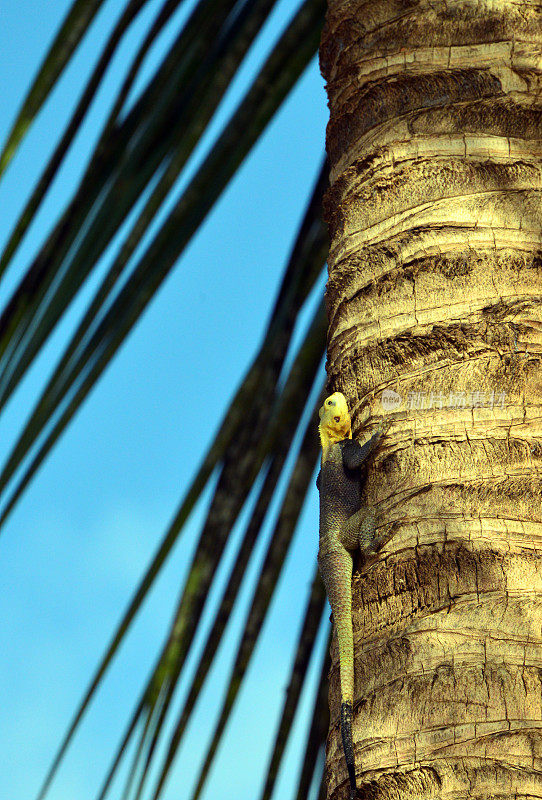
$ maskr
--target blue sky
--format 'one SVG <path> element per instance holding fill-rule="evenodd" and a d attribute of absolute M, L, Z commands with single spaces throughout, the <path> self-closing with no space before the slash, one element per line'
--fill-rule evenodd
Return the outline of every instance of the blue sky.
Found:
<path fill-rule="evenodd" d="M 319 168 L 327 116 L 322 81 L 314 61 L 158 294 L 14 512 L 0 537 L 0 619 L 3 656 L 0 662 L 3 797 L 18 800 L 34 796 L 72 714 L 134 588 L 157 545 L 211 437 L 225 407 L 257 347 L 308 194 Z M 317 538 L 316 492 L 313 487 L 275 602 L 203 797 L 257 798 L 284 690 L 298 623 L 314 565 Z M 166 632 L 205 506 L 201 503 L 89 713 L 50 793 L 51 800 L 81 800 L 94 796 L 132 705 Z M 123 5 L 119 0 L 108 0 L 63 79 L 0 184 L 0 243 L 4 243 L 62 129 L 108 31 Z M 4 139 L 28 87 L 69 5 L 65 0 L 4 0 L 0 14 L 1 85 L 0 138 Z M 2 304 L 74 189 L 132 50 L 160 4 L 152 0 L 127 39 L 89 116 L 0 290 Z M 181 800 L 188 796 L 218 707 L 252 587 L 248 579 L 244 593 L 164 796 Z M 4 457 L 88 298 L 89 285 L 56 332 L 0 419 L 0 456 Z M 280 2 L 219 113 L 215 129 L 224 121 L 292 10 L 292 2 Z M 290 798 L 297 765 L 296 750 L 305 734 L 307 698 L 275 797 Z M 146 66 L 147 76 L 186 12 L 184 7 Z M 255 578 L 263 551 L 261 544 L 251 564 L 251 578 Z"/>

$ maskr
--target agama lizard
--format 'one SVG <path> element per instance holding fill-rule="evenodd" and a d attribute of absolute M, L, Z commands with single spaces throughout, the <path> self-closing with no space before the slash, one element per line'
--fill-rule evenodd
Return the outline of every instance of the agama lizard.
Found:
<path fill-rule="evenodd" d="M 352 438 L 350 417 L 345 397 L 337 391 L 326 399 L 320 410 L 319 433 L 322 447 L 321 468 L 317 481 L 320 495 L 320 527 L 318 563 L 331 607 L 339 649 L 341 700 L 340 726 L 344 753 L 348 770 L 351 800 L 357 796 L 356 779 L 352 732 L 352 710 L 354 683 L 353 637 L 351 609 L 351 584 L 354 552 L 359 548 L 365 555 L 377 552 L 390 536 L 376 537 L 376 515 L 373 510 L 360 507 L 366 461 L 377 446 L 385 429 L 381 426 L 363 446 Z"/>

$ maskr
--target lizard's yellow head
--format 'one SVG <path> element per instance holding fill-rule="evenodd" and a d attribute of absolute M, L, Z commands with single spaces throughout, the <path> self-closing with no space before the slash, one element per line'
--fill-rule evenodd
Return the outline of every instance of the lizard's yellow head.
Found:
<path fill-rule="evenodd" d="M 320 420 L 319 429 L 321 444 L 323 449 L 329 445 L 340 441 L 346 438 L 351 438 L 351 421 L 345 397 L 341 392 L 335 392 L 326 399 L 319 411 Z"/>

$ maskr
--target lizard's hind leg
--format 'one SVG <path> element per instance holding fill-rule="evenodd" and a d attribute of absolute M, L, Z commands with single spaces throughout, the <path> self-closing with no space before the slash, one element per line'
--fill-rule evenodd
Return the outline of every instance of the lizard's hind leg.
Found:
<path fill-rule="evenodd" d="M 354 686 L 354 665 L 353 638 L 351 608 L 352 602 L 351 584 L 353 564 L 353 558 L 350 552 L 336 543 L 332 549 L 319 553 L 318 560 L 320 571 L 324 581 L 328 598 L 331 606 L 339 651 L 339 659 L 341 694 L 341 734 L 350 783 L 350 798 L 356 798 L 356 784 L 355 763 L 352 736 L 352 706 Z"/>
<path fill-rule="evenodd" d="M 377 534 L 377 522 L 382 516 L 373 509 L 363 508 L 351 515 L 343 525 L 341 532 L 341 540 L 349 550 L 360 550 L 364 560 L 378 552 L 391 538 L 395 527 L 389 523 Z"/>

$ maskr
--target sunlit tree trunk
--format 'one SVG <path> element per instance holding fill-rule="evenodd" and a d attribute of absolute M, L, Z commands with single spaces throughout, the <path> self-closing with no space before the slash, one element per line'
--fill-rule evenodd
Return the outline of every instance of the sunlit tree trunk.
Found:
<path fill-rule="evenodd" d="M 328 295 L 330 330 L 328 368 L 332 389 L 344 392 L 353 411 L 354 432 L 360 435 L 369 411 L 373 419 L 386 412 L 394 423 L 368 477 L 367 496 L 369 504 L 417 487 L 430 489 L 384 514 L 383 523 L 396 522 L 393 537 L 375 564 L 353 578 L 355 662 L 354 731 L 357 774 L 361 798 L 542 798 L 542 419 L 542 312 L 541 186 L 542 182 L 542 4 L 520 0 L 330 0 L 320 55 L 331 108 L 326 142 L 332 169 L 326 210 L 331 236 Z M 348 782 L 337 724 L 340 704 L 337 653 L 334 645 L 330 685 L 331 725 L 327 745 L 326 778 L 329 798 L 348 797 Z"/>

